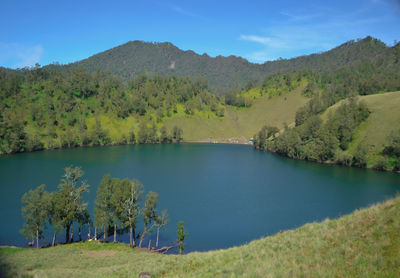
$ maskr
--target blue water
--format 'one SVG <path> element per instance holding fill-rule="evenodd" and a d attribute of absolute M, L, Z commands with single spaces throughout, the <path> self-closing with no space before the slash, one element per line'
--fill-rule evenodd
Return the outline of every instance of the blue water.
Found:
<path fill-rule="evenodd" d="M 81 166 L 85 173 L 85 178 L 90 185 L 90 192 L 84 196 L 92 213 L 97 189 L 102 176 L 107 173 L 120 178 L 136 178 L 145 185 L 146 192 L 154 191 L 159 193 L 159 211 L 167 208 L 171 220 L 165 232 L 161 232 L 160 245 L 171 245 L 176 238 L 176 225 L 179 220 L 183 220 L 189 235 L 186 240 L 185 251 L 200 251 L 224 248 L 240 245 L 255 239 L 274 234 L 282 230 L 295 228 L 309 222 L 320 221 L 326 218 L 336 218 L 360 208 L 394 197 L 400 190 L 400 174 L 389 173 L 293 160 L 254 150 L 250 146 L 197 144 L 173 145 L 139 145 L 81 148 L 9 155 L 0 157 L 0 214 L 1 218 L 0 245 L 27 246 L 27 241 L 19 232 L 23 224 L 21 213 L 21 198 L 23 193 L 44 183 L 49 191 L 56 190 L 65 167 L 72 165 Z M 118 237 L 123 241 L 128 241 L 127 235 Z M 45 240 L 50 241 L 51 227 Z M 155 232 L 151 238 L 153 247 L 155 242 Z M 145 239 L 144 246 L 147 246 L 149 237 Z M 58 239 L 64 239 L 64 235 L 59 235 Z M 140 222 L 137 230 L 142 230 Z"/>

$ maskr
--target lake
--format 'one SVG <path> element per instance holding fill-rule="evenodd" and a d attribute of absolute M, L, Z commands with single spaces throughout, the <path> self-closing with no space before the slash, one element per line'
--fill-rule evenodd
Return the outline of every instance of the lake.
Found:
<path fill-rule="evenodd" d="M 65 169 L 68 165 L 81 166 L 85 173 L 85 178 L 90 185 L 90 192 L 85 195 L 85 200 L 89 202 L 89 208 L 92 213 L 98 185 L 103 175 L 109 173 L 114 177 L 139 179 L 145 186 L 145 192 L 154 191 L 159 194 L 159 211 L 167 208 L 171 219 L 166 231 L 160 233 L 160 245 L 171 245 L 176 238 L 176 226 L 178 221 L 182 220 L 189 235 L 186 240 L 185 251 L 201 251 L 218 249 L 241 245 L 255 239 L 274 234 L 283 230 L 295 228 L 307 223 L 341 216 L 395 196 L 400 190 L 400 175 L 396 174 L 286 159 L 273 154 L 254 150 L 251 146 L 199 144 L 173 144 L 169 145 L 137 145 L 77 148 L 0 156 L 0 212 L 1 218 L 0 245 L 27 246 L 27 241 L 19 232 L 23 224 L 21 213 L 21 197 L 25 192 L 45 183 L 49 191 L 56 190 Z M 119 238 L 128 242 L 128 235 Z M 151 240 L 155 244 L 155 232 Z M 148 243 L 148 237 L 144 242 L 145 247 Z M 142 229 L 140 222 L 138 230 Z"/>

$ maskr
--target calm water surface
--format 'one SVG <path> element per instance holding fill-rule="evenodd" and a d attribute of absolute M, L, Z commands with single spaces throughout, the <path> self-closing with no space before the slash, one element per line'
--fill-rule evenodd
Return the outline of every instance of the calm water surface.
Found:
<path fill-rule="evenodd" d="M 176 223 L 182 219 L 189 234 L 186 243 L 186 251 L 199 251 L 225 248 L 242 244 L 287 229 L 298 227 L 306 223 L 340 216 L 394 196 L 400 191 L 400 175 L 395 174 L 291 160 L 254 150 L 250 146 L 228 145 L 182 144 L 178 145 L 142 145 L 83 148 L 26 153 L 0 157 L 0 214 L 1 220 L 0 245 L 27 246 L 26 240 L 18 233 L 24 223 L 21 214 L 21 198 L 23 193 L 45 183 L 48 190 L 56 190 L 65 167 L 72 165 L 82 166 L 86 179 L 90 185 L 90 192 L 85 197 L 92 213 L 97 188 L 103 175 L 108 173 L 115 177 L 139 179 L 145 186 L 146 192 L 155 191 L 159 193 L 159 210 L 168 209 L 171 220 L 167 227 L 167 231 L 161 233 L 161 245 L 170 245 L 176 238 Z M 128 241 L 127 235 L 120 239 Z"/>

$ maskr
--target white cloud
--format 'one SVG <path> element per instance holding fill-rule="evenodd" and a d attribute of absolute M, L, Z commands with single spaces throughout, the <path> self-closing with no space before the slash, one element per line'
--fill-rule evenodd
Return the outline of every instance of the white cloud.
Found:
<path fill-rule="evenodd" d="M 42 45 L 36 45 L 30 46 L 17 43 L 4 43 L 0 42 L 0 64 L 8 67 L 15 68 L 20 68 L 33 66 L 37 63 L 39 63 L 44 51 Z"/>
<path fill-rule="evenodd" d="M 301 55 L 326 51 L 348 40 L 366 36 L 369 35 L 369 27 L 381 22 L 386 21 L 384 17 L 371 13 L 372 7 L 361 7 L 360 9 L 347 14 L 325 8 L 321 8 L 308 14 L 300 11 L 294 12 L 282 12 L 279 14 L 287 20 L 274 22 L 260 30 L 258 34 L 241 34 L 238 39 L 259 44 L 259 49 L 244 56 L 251 61 L 256 62 L 263 62 L 280 58 L 290 58 Z"/>

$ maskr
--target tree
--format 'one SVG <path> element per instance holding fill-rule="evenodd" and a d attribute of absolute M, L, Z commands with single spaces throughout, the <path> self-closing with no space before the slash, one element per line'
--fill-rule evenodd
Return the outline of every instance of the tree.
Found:
<path fill-rule="evenodd" d="M 161 136 L 160 134 L 160 139 L 161 143 L 170 143 L 171 141 L 170 135 L 168 135 L 168 132 L 166 127 L 164 125 L 160 130 Z"/>
<path fill-rule="evenodd" d="M 125 179 L 120 183 L 122 184 L 124 200 L 123 204 L 123 213 L 125 216 L 125 220 L 124 224 L 129 226 L 130 236 L 130 245 L 132 248 L 135 247 L 135 229 L 137 221 L 138 216 L 140 211 L 139 207 L 139 203 L 143 190 L 144 186 L 140 181 L 136 180 L 130 181 Z"/>
<path fill-rule="evenodd" d="M 113 242 L 116 243 L 117 241 L 117 227 L 118 223 L 120 224 L 124 221 L 123 208 L 124 198 L 124 194 L 121 181 L 119 178 L 112 178 L 110 182 L 111 195 L 110 198 L 109 206 L 111 224 L 113 225 L 114 229 L 114 238 Z"/>
<path fill-rule="evenodd" d="M 392 156 L 399 158 L 400 158 L 400 129 L 399 129 L 395 131 L 392 131 L 388 137 L 386 139 L 388 143 L 386 144 L 384 148 L 383 153 L 387 155 Z"/>
<path fill-rule="evenodd" d="M 49 194 L 45 190 L 46 185 L 42 184 L 35 189 L 31 190 L 24 194 L 21 200 L 24 206 L 22 208 L 22 215 L 25 220 L 24 229 L 20 231 L 28 238 L 36 234 L 36 247 L 39 248 L 39 238 L 41 238 L 46 225 L 46 221 L 48 217 L 49 198 Z"/>
<path fill-rule="evenodd" d="M 81 208 L 84 210 L 79 211 L 77 215 L 78 229 L 79 242 L 80 241 L 82 241 L 82 237 L 81 232 L 85 225 L 88 225 L 89 231 L 90 231 L 90 224 L 91 220 L 89 212 L 86 208 Z M 90 236 L 90 232 L 89 233 L 89 238 Z"/>
<path fill-rule="evenodd" d="M 75 167 L 71 166 L 66 168 L 65 169 L 65 173 L 61 182 L 59 186 L 60 199 L 61 205 L 63 208 L 63 218 L 64 226 L 66 229 L 66 243 L 70 243 L 70 238 L 73 242 L 73 224 L 77 217 L 80 212 L 86 209 L 87 203 L 83 202 L 82 194 L 88 191 L 89 186 L 86 182 L 82 180 L 84 173 L 80 167 Z M 70 228 L 71 230 L 71 237 L 70 234 Z M 80 185 L 77 184 L 80 182 Z"/>
<path fill-rule="evenodd" d="M 111 184 L 111 178 L 109 174 L 103 176 L 97 191 L 97 196 L 95 202 L 95 228 L 99 227 L 103 227 L 104 231 L 104 242 L 107 238 L 107 231 L 110 220 L 110 201 L 112 193 Z"/>
<path fill-rule="evenodd" d="M 175 141 L 175 142 L 179 143 L 183 138 L 182 136 L 183 132 L 181 128 L 177 126 L 174 126 L 173 129 L 173 138 Z"/>
<path fill-rule="evenodd" d="M 51 225 L 53 228 L 53 233 L 52 246 L 56 245 L 55 244 L 56 238 L 57 233 L 63 228 L 63 209 L 62 205 L 63 203 L 61 199 L 61 194 L 57 192 L 55 192 L 50 194 L 49 207 L 49 213 L 48 220 Z"/>
<path fill-rule="evenodd" d="M 158 201 L 158 194 L 154 192 L 149 192 L 146 196 L 145 206 L 144 207 L 142 211 L 142 213 L 144 220 L 144 229 L 141 235 L 139 246 L 140 247 L 146 234 L 152 232 L 154 227 L 156 223 L 155 222 L 157 218 L 156 209 L 156 208 Z"/>
<path fill-rule="evenodd" d="M 140 126 L 140 127 L 138 135 L 138 143 L 140 144 L 144 144 L 148 142 L 148 130 L 145 122 L 143 121 Z"/>
<path fill-rule="evenodd" d="M 157 233 L 156 248 L 158 248 L 159 238 L 159 233 L 160 229 L 164 229 L 165 231 L 165 227 L 169 222 L 168 213 L 166 209 L 164 209 L 161 213 L 161 215 L 157 216 L 156 223 L 157 229 Z"/>
<path fill-rule="evenodd" d="M 367 164 L 367 154 L 368 152 L 367 147 L 365 142 L 361 142 L 356 148 L 354 154 L 352 164 L 354 166 L 362 168 L 366 166 Z"/>
<path fill-rule="evenodd" d="M 184 223 L 183 221 L 179 221 L 177 225 L 177 236 L 178 246 L 179 254 L 182 254 L 184 250 L 184 240 L 188 235 L 188 233 L 184 231 Z"/>

